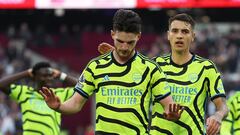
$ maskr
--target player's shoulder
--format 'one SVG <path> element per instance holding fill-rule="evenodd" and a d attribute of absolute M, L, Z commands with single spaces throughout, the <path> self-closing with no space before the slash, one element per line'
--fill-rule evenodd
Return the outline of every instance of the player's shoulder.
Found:
<path fill-rule="evenodd" d="M 166 61 L 170 60 L 171 54 L 167 54 L 158 56 L 152 58 L 153 60 L 159 63 L 160 61 L 160 63 L 163 62 L 168 62 Z"/>
<path fill-rule="evenodd" d="M 215 66 L 214 62 L 212 60 L 202 57 L 198 55 L 195 55 L 194 61 L 202 64 L 206 66 Z"/>
<path fill-rule="evenodd" d="M 152 60 L 150 58 L 139 52 L 137 52 L 137 57 L 142 60 L 147 61 Z"/>
<path fill-rule="evenodd" d="M 23 91 L 33 91 L 34 89 L 32 86 L 24 84 L 11 84 L 10 87 L 12 89 L 21 89 Z"/>
<path fill-rule="evenodd" d="M 147 66 L 155 66 L 153 67 L 158 66 L 156 62 L 152 59 L 140 53 L 138 53 L 138 57 L 142 64 L 146 65 Z"/>
<path fill-rule="evenodd" d="M 101 64 L 105 64 L 111 61 L 111 52 L 108 53 L 103 55 L 101 55 L 90 60 L 87 66 L 88 67 L 96 67 L 96 66 Z"/>

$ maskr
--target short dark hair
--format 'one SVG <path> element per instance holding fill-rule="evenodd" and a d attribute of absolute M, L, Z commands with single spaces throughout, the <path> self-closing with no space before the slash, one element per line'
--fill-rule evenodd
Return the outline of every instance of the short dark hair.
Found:
<path fill-rule="evenodd" d="M 39 62 L 35 64 L 32 69 L 32 74 L 35 75 L 36 75 L 36 72 L 42 68 L 50 68 L 51 67 L 50 63 L 46 62 Z"/>
<path fill-rule="evenodd" d="M 135 12 L 131 10 L 119 9 L 115 14 L 113 18 L 113 31 L 118 31 L 134 33 L 140 33 L 141 31 L 141 24 L 142 22 L 140 16 Z"/>
<path fill-rule="evenodd" d="M 178 14 L 174 16 L 169 19 L 169 28 L 171 24 L 174 20 L 176 20 L 183 21 L 188 23 L 191 24 L 192 29 L 194 29 L 195 25 L 195 22 L 193 18 L 189 15 L 185 13 L 180 13 L 182 14 Z"/>

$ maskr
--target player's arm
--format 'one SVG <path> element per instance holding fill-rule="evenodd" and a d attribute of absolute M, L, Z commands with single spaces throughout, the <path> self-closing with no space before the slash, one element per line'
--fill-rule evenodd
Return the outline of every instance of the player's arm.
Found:
<path fill-rule="evenodd" d="M 100 44 L 99 43 L 98 50 L 101 54 L 105 54 L 115 49 L 114 46 L 111 45 L 107 43 L 104 42 Z"/>
<path fill-rule="evenodd" d="M 60 71 L 56 69 L 51 69 L 53 72 L 53 76 L 54 78 L 58 78 L 62 81 L 70 86 L 72 86 L 76 85 L 77 81 L 77 78 L 74 77 L 66 74 L 66 73 Z"/>
<path fill-rule="evenodd" d="M 215 103 L 216 108 L 216 112 L 211 116 L 207 119 L 207 134 L 209 135 L 213 135 L 217 134 L 220 130 L 222 121 L 227 115 L 229 111 L 229 110 L 226 104 L 226 99 L 223 97 L 219 97 L 213 100 L 214 105 Z"/>
<path fill-rule="evenodd" d="M 164 98 L 165 99 L 160 100 L 160 104 L 164 107 L 164 115 L 163 113 L 164 118 L 172 121 L 175 121 L 179 119 L 184 109 L 183 107 L 182 107 L 178 104 L 174 103 L 173 98 L 172 100 L 172 96 L 168 96 Z"/>
<path fill-rule="evenodd" d="M 234 122 L 236 122 L 235 119 L 236 117 L 235 116 L 237 111 L 236 111 L 234 103 L 234 99 L 233 101 L 231 101 L 228 105 L 230 112 L 229 112 L 227 117 L 224 119 L 223 120 L 221 124 L 220 135 L 231 135 L 232 133 L 233 130 L 234 132 Z"/>
<path fill-rule="evenodd" d="M 0 91 L 1 89 L 4 93 L 9 94 L 10 92 L 10 85 L 15 82 L 21 79 L 29 77 L 32 77 L 31 69 L 27 70 L 11 75 L 8 76 L 0 79 Z"/>
<path fill-rule="evenodd" d="M 208 79 L 210 80 L 208 86 L 209 87 L 208 89 L 210 93 L 212 102 L 214 103 L 216 107 L 216 111 L 214 114 L 207 118 L 206 124 L 207 126 L 207 134 L 209 135 L 213 135 L 218 134 L 221 126 L 222 119 L 226 117 L 229 111 L 227 107 L 224 88 L 221 78 L 220 72 L 217 69 L 213 62 L 209 61 L 205 64 L 208 66 L 211 66 L 215 68 L 210 68 L 206 71 Z"/>
<path fill-rule="evenodd" d="M 77 78 L 73 77 L 74 76 L 67 75 L 64 81 L 65 82 L 71 86 L 72 86 L 76 85 L 77 81 Z M 60 77 L 61 79 L 61 76 Z"/>
<path fill-rule="evenodd" d="M 65 114 L 71 114 L 79 112 L 82 108 L 87 100 L 87 99 L 82 96 L 76 92 L 75 93 L 72 97 L 63 103 L 61 103 L 59 97 L 56 96 L 52 90 L 45 87 L 43 87 L 42 90 L 40 90 L 41 95 L 44 97 L 45 101 L 50 108 L 58 112 Z"/>
<path fill-rule="evenodd" d="M 168 86 L 167 85 L 166 81 L 165 76 L 161 68 L 156 64 L 156 66 L 154 70 L 153 70 L 151 82 L 152 86 L 152 91 L 155 98 L 154 100 L 157 102 L 160 102 L 164 109 L 164 113 L 163 114 L 164 118 L 170 120 L 175 121 L 179 119 L 184 108 L 174 102 L 172 97 L 170 94 L 171 92 Z"/>

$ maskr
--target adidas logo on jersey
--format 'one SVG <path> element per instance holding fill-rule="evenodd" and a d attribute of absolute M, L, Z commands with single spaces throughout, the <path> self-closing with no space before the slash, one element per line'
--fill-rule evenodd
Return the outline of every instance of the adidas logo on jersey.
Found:
<path fill-rule="evenodd" d="M 109 81 L 110 80 L 108 75 L 105 75 L 104 79 L 103 77 L 103 81 Z"/>

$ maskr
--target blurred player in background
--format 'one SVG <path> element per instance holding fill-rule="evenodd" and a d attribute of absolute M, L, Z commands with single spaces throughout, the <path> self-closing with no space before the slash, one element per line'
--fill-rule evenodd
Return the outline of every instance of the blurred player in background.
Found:
<path fill-rule="evenodd" d="M 240 133 L 240 119 L 239 121 L 240 115 L 240 92 L 236 92 L 235 94 L 228 99 L 227 103 L 230 110 L 229 114 L 228 115 L 223 121 L 221 127 L 221 129 L 220 134 L 223 135 L 239 135 Z"/>
<path fill-rule="evenodd" d="M 18 102 L 21 108 L 22 116 L 23 131 L 23 135 L 40 135 L 38 134 L 47 135 L 59 135 L 60 133 L 61 118 L 61 114 L 49 108 L 46 104 L 42 96 L 40 95 L 39 90 L 44 86 L 51 87 L 54 80 L 59 79 L 71 87 L 65 88 L 53 88 L 55 94 L 58 95 L 61 101 L 65 101 L 73 95 L 74 91 L 72 90 L 74 85 L 76 85 L 77 81 L 74 77 L 69 76 L 65 73 L 59 71 L 59 70 L 51 68 L 50 64 L 46 62 L 40 62 L 36 64 L 31 69 L 24 71 L 5 77 L 0 80 L 0 89 L 5 93 L 10 96 L 10 98 Z M 18 82 L 22 79 L 26 79 L 29 78 L 33 80 L 35 85 L 31 87 L 31 84 L 27 85 L 23 85 Z"/>
<path fill-rule="evenodd" d="M 154 135 L 163 134 L 172 134 L 177 135 L 181 134 L 188 135 L 194 134 L 195 135 L 201 135 L 206 133 L 209 135 L 214 135 L 219 133 L 221 123 L 223 118 L 227 116 L 228 109 L 226 105 L 224 88 L 221 80 L 220 75 L 212 61 L 203 58 L 190 52 L 190 46 L 194 40 L 195 36 L 194 28 L 195 22 L 192 17 L 186 14 L 179 14 L 169 19 L 169 23 L 168 40 L 170 41 L 171 49 L 171 54 L 161 57 L 157 57 L 153 59 L 159 64 L 163 71 L 166 75 L 167 79 L 167 84 L 166 89 L 170 89 L 173 100 L 186 108 L 179 120 L 174 122 L 163 119 L 163 109 L 161 105 L 157 102 L 153 101 L 153 111 L 151 129 L 150 133 Z M 206 105 L 209 96 L 216 107 L 217 111 L 205 121 Z M 100 53 L 105 53 L 109 51 L 115 49 L 107 43 L 101 43 L 98 49 Z"/>
<path fill-rule="evenodd" d="M 135 51 L 135 47 L 141 35 L 141 19 L 138 14 L 130 10 L 125 10 L 121 9 L 116 12 L 113 19 L 113 30 L 110 32 L 116 48 L 117 49 L 112 52 L 94 59 L 90 61 L 80 77 L 75 89 L 76 93 L 68 101 L 61 103 L 58 98 L 51 89 L 45 88 L 41 90 L 42 95 L 49 107 L 59 112 L 66 114 L 71 114 L 80 111 L 87 100 L 92 94 L 96 93 L 96 124 L 95 133 L 96 135 L 117 134 L 141 135 L 145 134 L 149 134 L 148 130 L 149 118 L 148 116 L 149 112 L 149 107 L 151 103 L 150 98 L 153 93 L 154 97 L 154 100 L 164 106 L 165 112 L 165 118 L 172 120 L 179 119 L 182 110 L 179 105 L 174 104 L 170 93 L 169 89 L 163 89 L 165 86 L 165 77 L 162 71 L 156 63 Z"/>

